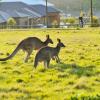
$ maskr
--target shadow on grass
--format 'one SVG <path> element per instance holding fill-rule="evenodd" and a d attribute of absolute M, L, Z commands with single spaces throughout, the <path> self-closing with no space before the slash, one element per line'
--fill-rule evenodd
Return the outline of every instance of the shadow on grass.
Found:
<path fill-rule="evenodd" d="M 51 64 L 50 67 L 51 68 L 55 69 L 61 72 L 66 72 L 64 71 L 68 69 L 72 67 L 71 66 L 70 64 L 63 63 L 59 63 L 61 64 L 54 64 L 56 65 Z"/>
<path fill-rule="evenodd" d="M 92 65 L 86 66 L 80 66 L 76 64 L 70 64 L 60 63 L 62 64 L 51 65 L 52 67 L 50 68 L 54 68 L 60 72 L 67 72 L 72 75 L 74 74 L 78 76 L 79 77 L 83 76 L 87 76 L 88 77 L 97 75 L 99 73 L 97 73 L 95 68 L 97 67 Z"/>

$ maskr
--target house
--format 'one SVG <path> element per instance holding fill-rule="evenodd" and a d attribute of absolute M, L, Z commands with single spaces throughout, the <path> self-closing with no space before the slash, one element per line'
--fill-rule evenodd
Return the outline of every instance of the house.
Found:
<path fill-rule="evenodd" d="M 1 2 L 0 5 L 0 16 L 1 20 L 0 18 L 0 23 L 7 23 L 7 21 L 10 17 L 14 18 L 17 24 L 18 25 L 22 25 L 20 26 L 25 25 L 31 25 L 33 20 L 37 19 L 35 18 L 40 18 L 41 16 L 41 15 L 37 13 L 30 9 L 30 6 L 22 2 Z"/>
<path fill-rule="evenodd" d="M 35 12 L 39 13 L 41 16 L 39 23 L 46 25 L 46 17 L 48 16 L 48 26 L 51 26 L 53 23 L 54 22 L 56 21 L 57 25 L 60 25 L 60 11 L 53 6 L 48 6 L 47 10 L 49 11 L 47 11 L 48 15 L 47 16 L 46 13 L 46 6 L 44 5 L 31 5 L 31 6 Z"/>
<path fill-rule="evenodd" d="M 21 2 L 1 2 L 0 5 L 0 24 L 4 25 L 7 24 L 7 20 L 10 18 L 14 18 L 16 22 L 17 25 L 20 26 L 26 26 L 40 24 L 44 24 L 45 26 L 46 22 L 46 13 L 45 6 L 41 5 L 29 5 L 25 3 Z M 48 23 L 50 26 L 55 19 L 59 25 L 60 22 L 60 19 L 59 12 L 56 8 L 50 7 L 48 7 Z"/>

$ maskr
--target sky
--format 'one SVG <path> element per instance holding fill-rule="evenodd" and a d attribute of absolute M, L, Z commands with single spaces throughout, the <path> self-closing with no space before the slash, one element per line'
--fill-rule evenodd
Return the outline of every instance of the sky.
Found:
<path fill-rule="evenodd" d="M 45 0 L 2 0 L 2 2 L 11 2 L 20 1 L 30 4 L 45 4 Z M 47 3 L 50 5 L 53 5 L 49 3 Z"/>

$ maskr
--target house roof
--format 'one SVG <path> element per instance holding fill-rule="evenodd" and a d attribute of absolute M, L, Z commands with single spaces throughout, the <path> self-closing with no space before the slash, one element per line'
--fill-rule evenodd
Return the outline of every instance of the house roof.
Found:
<path fill-rule="evenodd" d="M 33 11 L 31 7 L 28 5 L 22 2 L 1 2 L 0 5 L 0 12 L 1 10 L 0 16 L 3 16 L 1 17 L 0 18 L 0 22 L 4 21 L 4 19 L 7 20 L 7 17 L 6 19 L 4 18 L 6 15 L 12 17 L 23 17 L 36 18 L 41 17 L 41 15 Z"/>
<path fill-rule="evenodd" d="M 35 18 L 39 18 L 43 16 L 46 16 L 46 10 L 45 5 L 29 5 L 25 3 L 21 2 L 1 2 L 0 5 L 0 23 L 5 22 L 7 21 L 9 17 L 20 17 L 24 18 L 22 17 Z M 59 10 L 51 6 L 48 7 L 48 11 L 49 13 L 52 12 L 58 12 L 59 14 Z"/>
<path fill-rule="evenodd" d="M 8 14 L 2 11 L 0 11 L 0 22 L 6 22 L 8 18 L 12 17 Z"/>
<path fill-rule="evenodd" d="M 40 14 L 42 15 L 40 16 L 46 16 L 46 6 L 44 5 L 30 5 L 33 9 L 35 11 Z M 59 10 L 53 6 L 48 6 L 48 13 L 55 13 L 55 12 L 59 13 L 61 11 Z"/>

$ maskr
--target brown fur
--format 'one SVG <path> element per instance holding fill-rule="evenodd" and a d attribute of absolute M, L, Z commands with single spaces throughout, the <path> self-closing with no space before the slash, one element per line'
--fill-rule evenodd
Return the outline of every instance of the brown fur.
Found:
<path fill-rule="evenodd" d="M 54 44 L 53 43 L 51 39 L 50 38 L 48 34 L 46 37 L 46 39 L 43 43 L 39 38 L 35 37 L 29 37 L 21 41 L 11 55 L 5 58 L 0 59 L 0 61 L 5 61 L 12 58 L 12 57 L 16 55 L 17 52 L 21 49 L 27 53 L 27 55 L 25 59 L 25 63 L 26 61 L 27 63 L 30 56 L 31 55 L 33 50 L 38 50 L 42 47 L 46 46 L 50 43 Z"/>
<path fill-rule="evenodd" d="M 59 56 L 58 55 L 60 51 L 61 47 L 65 47 L 65 46 L 61 41 L 60 39 L 56 39 L 58 40 L 58 43 L 56 47 L 49 47 L 47 46 L 40 49 L 38 53 L 37 53 L 35 58 L 34 67 L 36 68 L 38 64 L 38 62 L 42 62 L 43 61 L 44 62 L 44 66 L 48 68 L 49 66 L 50 61 L 53 57 L 54 60 L 55 58 L 57 62 L 60 62 Z"/>

